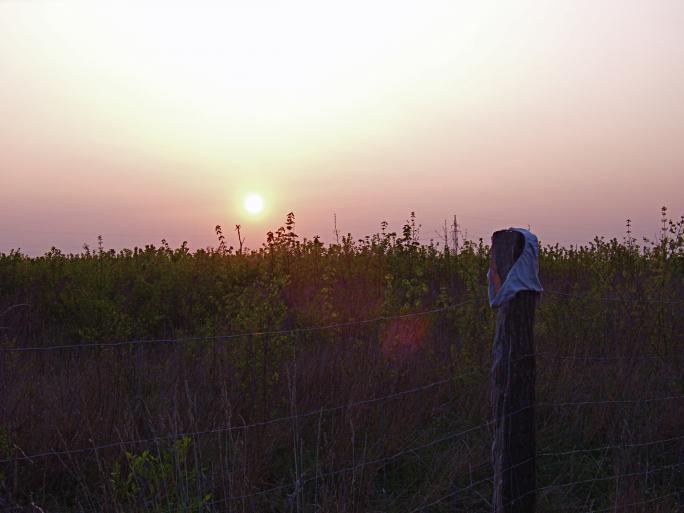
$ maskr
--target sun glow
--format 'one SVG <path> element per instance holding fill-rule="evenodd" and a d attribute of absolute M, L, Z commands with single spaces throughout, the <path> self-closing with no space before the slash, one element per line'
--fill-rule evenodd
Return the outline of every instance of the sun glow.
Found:
<path fill-rule="evenodd" d="M 259 213 L 263 210 L 264 204 L 263 198 L 257 194 L 250 194 L 245 198 L 244 202 L 244 206 L 245 210 L 251 214 L 255 215 Z"/>
<path fill-rule="evenodd" d="M 146 152 L 163 148 L 167 155 L 190 155 L 194 162 L 200 154 L 204 166 L 229 164 L 242 167 L 260 164 L 265 155 L 280 162 L 327 149 L 349 144 L 349 138 L 362 141 L 390 137 L 416 110 L 424 114 L 427 99 L 437 92 L 432 88 L 429 95 L 417 85 L 438 71 L 441 85 L 445 80 L 444 71 L 454 67 L 444 62 L 444 48 L 454 48 L 453 33 L 467 40 L 463 29 L 446 23 L 457 15 L 445 0 L 436 0 L 427 10 L 385 0 L 371 6 L 356 0 L 333 8 L 310 0 L 299 0 L 292 3 L 262 2 L 191 7 L 182 3 L 151 2 L 140 5 L 128 2 L 115 5 L 82 3 L 72 10 L 44 4 L 24 22 L 36 33 L 32 40 L 38 48 L 33 59 L 17 51 L 17 66 L 35 62 L 68 62 L 50 77 L 50 86 L 72 102 L 73 91 L 79 91 L 78 102 L 90 117 L 112 121 L 101 128 L 119 134 L 116 123 L 136 118 L 132 143 Z M 456 57 L 462 67 L 477 59 L 461 52 Z"/>

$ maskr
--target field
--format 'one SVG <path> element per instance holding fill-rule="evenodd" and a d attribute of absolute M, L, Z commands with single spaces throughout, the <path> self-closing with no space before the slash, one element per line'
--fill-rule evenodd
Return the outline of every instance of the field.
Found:
<path fill-rule="evenodd" d="M 196 251 L 162 245 L 115 252 L 101 247 L 68 256 L 55 249 L 38 258 L 15 252 L 0 255 L 0 511 L 63 512 L 389 512 L 488 512 L 492 495 L 490 377 L 494 314 L 485 301 L 489 248 L 483 241 L 462 241 L 458 249 L 422 240 L 413 216 L 398 235 L 386 231 L 358 240 L 349 235 L 332 244 L 298 238 L 293 215 L 273 233 L 259 250 L 241 251 L 228 247 L 218 226 L 218 247 Z M 664 211 L 661 235 L 654 241 L 600 239 L 581 247 L 542 246 L 540 266 L 544 291 L 536 316 L 538 512 L 684 512 L 684 220 L 667 220 Z"/>

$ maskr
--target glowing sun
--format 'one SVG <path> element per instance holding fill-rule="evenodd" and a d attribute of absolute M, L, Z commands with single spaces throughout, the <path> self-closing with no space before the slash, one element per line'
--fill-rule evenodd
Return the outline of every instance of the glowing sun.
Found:
<path fill-rule="evenodd" d="M 263 210 L 264 204 L 263 198 L 257 194 L 250 194 L 245 198 L 244 203 L 244 209 L 251 214 L 258 214 Z"/>

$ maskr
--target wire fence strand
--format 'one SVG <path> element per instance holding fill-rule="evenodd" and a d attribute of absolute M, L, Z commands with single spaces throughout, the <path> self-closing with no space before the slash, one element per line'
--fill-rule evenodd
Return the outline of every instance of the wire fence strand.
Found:
<path fill-rule="evenodd" d="M 338 475 L 355 471 L 371 465 L 376 465 L 386 463 L 397 459 L 403 456 L 427 449 L 436 445 L 462 437 L 471 433 L 493 425 L 495 421 L 499 421 L 516 415 L 534 406 L 530 405 L 495 419 L 488 421 L 467 429 L 454 432 L 436 439 L 429 442 L 401 450 L 389 456 L 371 460 L 324 473 L 319 473 L 315 476 L 304 480 L 299 480 L 286 484 L 245 495 L 227 497 L 207 505 L 213 505 L 235 501 L 243 500 L 285 489 L 291 489 L 303 486 L 318 479 L 322 479 Z M 522 462 L 515 465 L 516 466 L 523 464 Z"/>
<path fill-rule="evenodd" d="M 308 412 L 280 417 L 254 423 L 203 430 L 177 433 L 162 436 L 137 439 L 123 440 L 85 447 L 59 450 L 54 449 L 34 454 L 25 454 L 20 448 L 15 446 L 15 448 L 24 454 L 19 457 L 0 459 L 0 463 L 27 461 L 32 462 L 37 459 L 95 452 L 101 450 L 113 448 L 148 444 L 188 437 L 196 437 L 222 433 L 241 431 L 262 427 L 335 412 L 343 410 L 361 407 L 394 399 L 416 393 L 423 392 L 454 381 L 475 375 L 480 374 L 480 370 L 473 370 L 409 389 L 374 398 L 369 398 L 349 403 L 342 404 L 332 407 L 314 409 Z M 534 355 L 523 355 L 511 362 L 511 364 Z"/>
<path fill-rule="evenodd" d="M 577 454 L 594 452 L 598 452 L 616 449 L 627 449 L 640 447 L 644 447 L 683 440 L 684 440 L 684 435 L 673 437 L 668 438 L 636 443 L 627 443 L 608 445 L 592 448 L 576 449 L 565 451 L 541 452 L 537 455 L 541 457 L 554 457 L 567 456 Z"/>
<path fill-rule="evenodd" d="M 5 463 L 19 461 L 28 461 L 53 456 L 62 456 L 92 452 L 111 448 L 154 443 L 186 437 L 193 437 L 247 430 L 295 420 L 369 405 L 394 399 L 415 393 L 423 392 L 431 389 L 472 375 L 479 374 L 479 371 L 471 371 L 416 387 L 375 398 L 371 398 L 349 403 L 342 404 L 332 407 L 315 409 L 305 413 L 280 417 L 253 423 L 198 431 L 184 432 L 157 437 L 112 442 L 95 446 L 61 450 L 52 450 L 29 455 L 25 454 L 19 457 L 0 459 L 0 463 Z"/>
<path fill-rule="evenodd" d="M 684 494 L 684 489 L 679 489 L 672 492 L 652 498 L 642 499 L 642 500 L 624 504 L 619 504 L 619 508 L 627 508 L 640 505 L 649 504 L 682 494 Z M 616 511 L 616 506 L 612 506 L 606 508 L 598 509 L 590 508 L 586 513 L 604 513 Z M 551 511 L 558 512 L 566 512 L 572 510 L 577 511 L 578 507 L 569 507 L 565 508 L 557 508 Z"/>
<path fill-rule="evenodd" d="M 269 330 L 218 335 L 173 338 L 137 339 L 115 342 L 88 342 L 75 344 L 21 347 L 0 347 L 0 353 L 54 351 L 76 349 L 114 348 L 124 346 L 154 344 L 166 344 L 208 341 L 225 341 L 242 338 L 288 335 L 330 330 L 380 322 L 429 315 L 453 310 L 469 304 L 479 303 L 483 300 L 471 299 L 453 305 L 410 313 L 375 317 L 363 320 L 334 323 L 325 325 L 278 330 Z"/>
<path fill-rule="evenodd" d="M 100 342 L 96 341 L 73 344 L 20 347 L 0 347 L 0 353 L 53 351 L 79 349 L 112 348 L 135 345 L 168 344 L 208 341 L 225 341 L 242 338 L 287 335 L 329 330 L 400 319 L 440 313 L 459 308 L 465 305 L 486 302 L 486 298 L 465 300 L 456 304 L 422 311 L 403 314 L 380 316 L 361 320 L 333 323 L 325 325 L 276 330 L 267 330 L 219 335 L 146 339 L 136 339 L 114 342 Z M 662 304 L 675 305 L 684 303 L 684 300 L 662 300 L 646 298 L 615 298 L 597 297 L 546 289 L 542 293 L 550 294 L 579 299 L 588 299 L 601 302 L 616 302 L 639 303 Z M 21 304 L 13 306 L 31 306 Z"/>
<path fill-rule="evenodd" d="M 601 297 L 592 296 L 588 294 L 580 294 L 570 293 L 549 289 L 544 289 L 542 294 L 550 294 L 577 299 L 586 299 L 609 303 L 635 303 L 658 304 L 676 305 L 684 303 L 684 300 L 669 300 L 649 298 L 623 298 Z"/>
<path fill-rule="evenodd" d="M 378 397 L 370 398 L 248 424 L 225 426 L 206 430 L 182 432 L 140 439 L 123 440 L 73 449 L 53 450 L 28 455 L 15 446 L 22 456 L 0 459 L 0 463 L 13 463 L 23 461 L 35 464 L 37 459 L 91 453 L 113 448 L 156 443 L 176 439 L 247 430 L 381 403 L 416 393 L 421 393 L 472 375 L 481 374 L 481 369 L 449 377 L 423 385 Z M 390 455 L 369 460 L 321 473 L 317 471 L 312 477 L 303 478 L 307 473 L 300 474 L 301 478 L 292 482 L 242 495 L 229 496 L 204 504 L 208 506 L 249 499 L 285 490 L 291 490 L 293 495 L 299 493 L 303 487 L 312 482 L 356 471 L 372 465 L 381 465 L 405 456 L 448 442 L 489 427 L 504 418 L 538 406 L 563 407 L 603 406 L 625 404 L 638 404 L 682 400 L 684 395 L 669 395 L 630 399 L 611 399 L 578 401 L 538 402 L 515 411 L 497 419 L 490 420 L 469 428 L 451 432 L 418 445 L 402 449 Z M 75 350 L 155 344 L 167 344 L 206 341 L 227 341 L 242 338 L 291 335 L 337 329 L 446 312 L 471 304 L 483 303 L 484 299 L 470 299 L 453 305 L 404 314 L 381 316 L 365 319 L 299 328 L 236 333 L 223 335 L 131 340 L 116 342 L 94 342 L 75 344 L 0 348 L 0 353 Z M 520 500 L 530 493 L 551 493 L 565 488 L 630 477 L 648 475 L 683 466 L 683 461 L 641 471 L 538 487 L 508 503 L 509 505 Z M 585 453 L 644 447 L 684 440 L 684 435 L 661 439 L 558 451 L 546 449 L 537 454 L 542 457 L 562 457 Z M 548 352 L 538 352 L 521 357 L 539 356 L 551 359 L 606 362 L 671 358 L 678 355 L 637 354 L 633 355 L 561 355 Z M 609 303 L 634 303 L 676 305 L 684 303 L 682 300 L 662 300 L 647 298 L 613 298 L 574 294 L 546 289 L 546 293 L 568 298 L 585 299 Z M 429 508 L 492 480 L 491 475 L 412 510 L 411 513 Z M 681 490 L 626 505 L 622 507 L 645 504 L 677 495 Z M 528 460 L 509 467 L 506 471 L 528 462 Z M 594 513 L 610 511 L 609 509 L 590 510 Z M 10 511 L 22 508 L 9 508 L 0 511 Z"/>

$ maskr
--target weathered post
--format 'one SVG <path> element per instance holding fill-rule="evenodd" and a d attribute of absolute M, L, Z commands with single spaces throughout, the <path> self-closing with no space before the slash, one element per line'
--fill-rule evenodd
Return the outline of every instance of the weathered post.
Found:
<path fill-rule="evenodd" d="M 533 333 L 534 316 L 538 295 L 542 289 L 538 277 L 538 251 L 537 238 L 527 230 L 511 229 L 494 232 L 492 238 L 489 279 L 490 306 L 497 308 L 495 337 L 493 344 L 492 395 L 494 438 L 492 448 L 494 474 L 493 513 L 535 513 L 535 419 L 534 414 L 535 392 L 535 363 Z"/>

